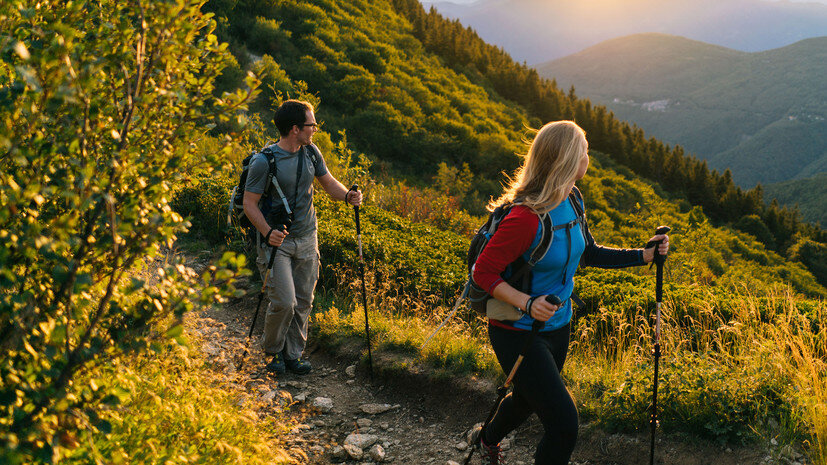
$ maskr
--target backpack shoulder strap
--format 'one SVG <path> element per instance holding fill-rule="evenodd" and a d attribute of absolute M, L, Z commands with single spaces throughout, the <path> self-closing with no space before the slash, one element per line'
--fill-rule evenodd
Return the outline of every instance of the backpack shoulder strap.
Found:
<path fill-rule="evenodd" d="M 305 146 L 305 151 L 307 155 L 310 159 L 313 165 L 314 171 L 314 176 L 316 171 L 318 171 L 318 166 L 320 158 L 320 153 L 317 147 L 313 144 L 309 144 Z"/>
<path fill-rule="evenodd" d="M 539 243 L 531 252 L 528 264 L 533 267 L 545 256 L 549 249 L 554 235 L 554 230 L 550 214 L 546 213 L 540 216 L 541 236 Z"/>
<path fill-rule="evenodd" d="M 275 187 L 277 195 L 285 207 L 287 213 L 289 214 L 293 212 L 277 180 L 277 166 L 275 154 L 270 147 L 270 145 L 263 147 L 261 152 L 265 157 L 270 168 L 268 174 L 268 185 L 272 184 Z"/>
<path fill-rule="evenodd" d="M 584 217 L 585 215 L 584 200 L 581 192 L 575 185 L 569 195 L 569 199 L 578 217 Z"/>

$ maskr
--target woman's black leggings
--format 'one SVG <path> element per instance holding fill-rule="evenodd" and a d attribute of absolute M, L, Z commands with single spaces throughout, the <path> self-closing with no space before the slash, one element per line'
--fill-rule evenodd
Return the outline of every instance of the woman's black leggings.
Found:
<path fill-rule="evenodd" d="M 573 400 L 566 388 L 560 375 L 566 356 L 569 341 L 570 324 L 562 328 L 549 332 L 538 333 L 517 372 L 514 379 L 514 390 L 503 401 L 484 433 L 485 443 L 495 444 L 525 421 L 531 413 L 537 413 L 544 427 L 544 435 L 537 447 L 535 458 L 535 465 L 567 465 L 575 445 L 578 431 L 578 414 Z M 529 333 L 525 331 L 514 331 L 489 324 L 489 336 L 497 358 L 505 373 L 509 373 L 519 354 Z"/>

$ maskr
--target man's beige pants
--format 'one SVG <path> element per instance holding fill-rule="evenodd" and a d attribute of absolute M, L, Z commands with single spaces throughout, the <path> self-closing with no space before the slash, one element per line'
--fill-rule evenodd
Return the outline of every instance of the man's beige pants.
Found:
<path fill-rule="evenodd" d="M 312 309 L 313 295 L 319 272 L 319 255 L 316 232 L 297 238 L 289 235 L 278 249 L 266 288 L 269 303 L 266 314 L 262 345 L 263 350 L 269 355 L 274 355 L 283 351 L 286 359 L 298 359 L 302 354 L 306 345 L 308 329 L 308 319 Z M 263 279 L 264 279 L 272 248 L 259 244 L 256 263 Z"/>

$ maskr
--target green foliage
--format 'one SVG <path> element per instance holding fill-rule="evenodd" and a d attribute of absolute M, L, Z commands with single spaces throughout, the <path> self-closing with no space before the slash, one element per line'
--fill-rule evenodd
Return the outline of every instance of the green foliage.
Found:
<path fill-rule="evenodd" d="M 522 128 L 526 122 L 522 109 L 491 96 L 486 89 L 470 82 L 468 78 L 443 66 L 438 58 L 421 52 L 421 46 L 413 37 L 406 20 L 392 11 L 387 3 L 358 1 L 344 2 L 329 0 L 307 5 L 287 1 L 251 2 L 226 13 L 230 37 L 243 42 L 252 52 L 270 55 L 293 82 L 302 81 L 318 95 L 324 106 L 327 129 L 334 133 L 346 128 L 353 146 L 384 162 L 378 166 L 422 180 L 422 174 L 436 172 L 439 163 L 449 161 L 452 166 L 468 165 L 467 192 L 485 197 L 495 194 L 500 185 L 482 179 L 497 179 L 502 169 L 513 169 L 518 161 L 514 154 L 518 151 Z M 268 45 L 276 35 L 290 44 L 275 48 Z M 489 134 L 506 134 L 492 145 Z M 242 27 L 254 23 L 254 35 Z M 266 24 L 267 36 L 259 32 Z"/>
<path fill-rule="evenodd" d="M 827 245 L 804 238 L 800 238 L 798 242 L 790 249 L 791 258 L 804 263 L 807 267 L 820 282 L 827 282 Z"/>
<path fill-rule="evenodd" d="M 228 120 L 228 110 L 244 106 L 245 92 L 213 97 L 214 81 L 232 60 L 211 32 L 215 24 L 201 12 L 199 1 L 168 2 L 28 2 L 3 3 L 0 9 L 0 106 L 0 223 L 0 341 L 5 355 L 0 363 L 0 438 L 3 463 L 54 462 L 91 432 L 107 433 L 111 425 L 97 413 L 102 406 L 118 404 L 124 397 L 119 377 L 90 370 L 122 354 L 144 349 L 157 341 L 180 337 L 180 318 L 197 304 L 223 300 L 244 260 L 228 255 L 200 276 L 174 259 L 155 264 L 185 227 L 183 218 L 168 205 L 174 184 L 219 164 L 221 152 L 200 156 L 188 142 L 200 132 L 197 125 Z M 96 373 L 77 381 L 83 373 Z"/>
<path fill-rule="evenodd" d="M 741 367 L 734 367 L 714 353 L 681 352 L 661 362 L 658 398 L 658 418 L 666 431 L 690 431 L 698 435 L 726 442 L 742 443 L 753 437 L 755 426 L 771 419 L 789 422 L 792 418 L 792 405 L 782 401 L 782 395 L 786 394 L 790 380 L 775 376 L 763 366 L 752 363 Z M 616 390 L 606 390 L 594 399 L 595 404 L 601 404 L 599 422 L 614 430 L 648 430 L 651 416 L 653 366 L 647 362 L 633 366 Z"/>
<path fill-rule="evenodd" d="M 171 460 L 180 463 L 221 464 L 285 464 L 294 463 L 284 450 L 274 445 L 288 427 L 278 413 L 259 416 L 254 409 L 255 397 L 223 381 L 218 366 L 213 366 L 196 351 L 180 345 L 170 345 L 153 352 L 102 367 L 94 376 L 118 378 L 118 391 L 127 393 L 120 407 L 103 409 L 98 416 L 110 425 L 105 434 L 97 435 L 93 442 L 81 443 L 64 458 L 63 463 L 89 463 L 94 459 L 102 459 L 108 463 L 164 463 Z M 203 342 L 188 340 L 197 347 Z M 242 400 L 244 407 L 238 408 Z"/>
<path fill-rule="evenodd" d="M 427 12 L 417 0 L 393 0 L 393 7 L 410 20 L 415 35 L 427 50 L 442 57 L 447 65 L 481 87 L 493 89 L 497 95 L 517 103 L 526 110 L 528 116 L 544 121 L 572 119 L 586 130 L 592 148 L 607 154 L 620 165 L 624 165 L 639 175 L 660 183 L 662 188 L 703 208 L 707 215 L 717 224 L 729 223 L 743 215 L 758 214 L 772 234 L 778 251 L 785 252 L 795 234 L 800 233 L 820 242 L 827 242 L 824 232 L 801 222 L 797 211 L 774 204 L 764 206 L 760 186 L 746 192 L 734 184 L 731 173 L 711 171 L 705 162 L 685 155 L 680 145 L 672 148 L 653 138 L 647 139 L 642 129 L 620 121 L 603 106 L 593 105 L 589 100 L 577 98 L 573 86 L 566 94 L 554 82 L 541 77 L 536 70 L 515 62 L 501 49 L 484 43 L 472 29 L 442 17 L 434 8 Z M 704 138 L 708 138 L 708 130 L 699 131 Z M 811 40 L 807 47 L 816 46 Z"/>

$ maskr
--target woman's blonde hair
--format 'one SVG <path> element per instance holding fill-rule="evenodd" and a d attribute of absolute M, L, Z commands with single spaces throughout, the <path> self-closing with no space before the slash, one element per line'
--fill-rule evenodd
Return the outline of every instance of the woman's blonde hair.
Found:
<path fill-rule="evenodd" d="M 569 187 L 576 178 L 581 159 L 585 154 L 588 146 L 585 135 L 585 131 L 572 121 L 557 121 L 548 123 L 538 130 L 529 148 L 522 165 L 516 172 L 513 178 L 509 178 L 509 183 L 503 195 L 489 203 L 488 207 L 490 211 L 505 203 L 511 202 L 523 205 L 540 214 L 548 212 L 561 203 L 569 195 Z"/>

